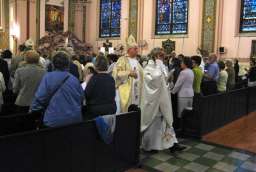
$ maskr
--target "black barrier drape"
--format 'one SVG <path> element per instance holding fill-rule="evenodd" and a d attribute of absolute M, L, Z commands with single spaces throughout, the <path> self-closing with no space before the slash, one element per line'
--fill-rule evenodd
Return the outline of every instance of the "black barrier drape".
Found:
<path fill-rule="evenodd" d="M 196 137 L 202 137 L 202 136 L 219 128 L 252 112 L 256 112 L 256 87 L 252 87 L 250 88 L 245 88 L 238 90 L 231 91 L 226 93 L 218 94 L 207 96 L 196 96 L 194 99 L 193 112 L 187 112 L 191 114 L 185 116 L 183 120 L 183 134 Z"/>
<path fill-rule="evenodd" d="M 140 129 L 140 114 L 136 112 L 132 112 L 124 115 L 117 116 L 117 122 L 113 144 L 107 145 L 102 141 L 97 132 L 95 125 L 93 121 L 59 128 L 44 129 L 39 131 L 33 131 L 20 134 L 16 134 L 8 136 L 4 136 L 0 137 L 0 172 L 54 172 L 58 171 L 65 172 L 118 172 L 137 165 L 139 161 Z"/>

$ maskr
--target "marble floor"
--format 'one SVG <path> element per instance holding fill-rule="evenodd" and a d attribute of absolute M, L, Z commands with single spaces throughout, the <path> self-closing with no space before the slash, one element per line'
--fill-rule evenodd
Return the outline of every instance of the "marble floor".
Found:
<path fill-rule="evenodd" d="M 141 153 L 141 157 L 142 169 L 132 170 L 127 171 L 130 172 L 251 172 L 256 171 L 256 154 L 245 152 L 238 150 L 221 146 L 210 144 L 197 140 L 185 139 L 181 139 L 180 143 L 187 146 L 187 149 L 181 153 L 175 154 L 171 154 L 167 151 L 162 151 L 156 154 Z"/>

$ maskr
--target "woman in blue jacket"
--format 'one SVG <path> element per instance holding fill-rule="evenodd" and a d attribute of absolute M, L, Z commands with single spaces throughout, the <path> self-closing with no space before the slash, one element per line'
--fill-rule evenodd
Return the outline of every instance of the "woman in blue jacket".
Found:
<path fill-rule="evenodd" d="M 31 111 L 45 111 L 43 121 L 45 125 L 51 127 L 66 125 L 73 123 L 82 122 L 82 113 L 81 113 L 83 98 L 83 92 L 82 88 L 78 79 L 68 72 L 69 62 L 69 58 L 67 53 L 60 51 L 53 56 L 53 60 L 54 70 L 53 72 L 49 72 L 44 76 L 36 93 L 33 101 L 31 107 Z"/>

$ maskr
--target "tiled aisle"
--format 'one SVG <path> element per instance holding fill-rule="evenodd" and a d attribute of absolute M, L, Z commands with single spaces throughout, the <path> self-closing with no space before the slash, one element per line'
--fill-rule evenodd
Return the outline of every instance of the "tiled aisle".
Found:
<path fill-rule="evenodd" d="M 202 172 L 249 172 L 256 171 L 256 155 L 245 153 L 232 149 L 206 144 L 198 141 L 192 140 L 183 140 L 180 142 L 188 147 L 185 151 L 176 155 L 172 155 L 167 151 L 163 151 L 156 154 L 141 153 L 141 161 L 144 167 L 142 168 L 149 172 Z"/>

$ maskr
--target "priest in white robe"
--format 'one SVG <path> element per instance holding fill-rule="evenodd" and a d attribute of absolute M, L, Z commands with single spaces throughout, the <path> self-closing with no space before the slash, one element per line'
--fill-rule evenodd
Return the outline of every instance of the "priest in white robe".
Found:
<path fill-rule="evenodd" d="M 183 150 L 186 147 L 181 147 L 178 143 L 172 124 L 173 124 L 173 115 L 170 95 L 167 83 L 166 81 L 167 77 L 167 73 L 165 65 L 163 63 L 164 51 L 160 48 L 154 48 L 151 53 L 151 60 L 149 60 L 147 65 L 144 70 L 144 87 L 142 97 L 143 99 L 141 107 L 142 114 L 141 119 L 142 141 L 142 148 L 146 151 L 150 151 L 170 149 L 171 152 Z"/>

